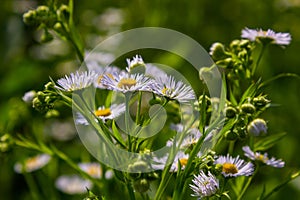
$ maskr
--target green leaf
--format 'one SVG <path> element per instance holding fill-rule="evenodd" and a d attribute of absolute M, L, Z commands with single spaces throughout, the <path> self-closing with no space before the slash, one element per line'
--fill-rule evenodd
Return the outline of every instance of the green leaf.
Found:
<path fill-rule="evenodd" d="M 115 121 L 113 121 L 112 124 L 112 129 L 114 137 L 123 147 L 127 147 L 126 146 L 120 133 L 115 123 Z"/>
<path fill-rule="evenodd" d="M 256 93 L 260 92 L 257 90 L 261 87 L 260 86 L 261 79 L 260 79 L 255 83 L 251 84 L 247 90 L 246 90 L 242 96 L 240 102 L 239 101 L 240 106 L 248 97 L 254 97 Z"/>
<path fill-rule="evenodd" d="M 284 131 L 283 133 L 281 133 L 273 135 L 268 136 L 260 140 L 254 144 L 254 151 L 264 151 L 270 148 L 277 142 L 283 138 L 286 134 Z"/>

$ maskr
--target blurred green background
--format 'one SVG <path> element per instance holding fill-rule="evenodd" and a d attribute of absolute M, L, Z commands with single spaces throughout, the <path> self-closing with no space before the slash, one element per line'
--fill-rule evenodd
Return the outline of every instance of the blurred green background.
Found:
<path fill-rule="evenodd" d="M 277 46 L 269 46 L 258 72 L 264 80 L 283 72 L 290 72 L 300 74 L 300 0 L 229 0 L 225 1 L 217 0 L 154 0 L 150 1 L 142 0 L 96 0 L 84 1 L 76 0 L 75 5 L 75 21 L 87 49 L 93 48 L 105 37 L 118 32 L 138 27 L 150 26 L 170 28 L 186 34 L 197 41 L 208 51 L 212 43 L 218 41 L 227 44 L 232 40 L 240 37 L 241 30 L 246 27 L 253 28 L 273 29 L 277 32 L 290 32 L 292 36 L 292 43 L 284 49 Z M 0 80 L 0 133 L 21 134 L 45 134 L 47 128 L 43 128 L 54 119 L 47 119 L 20 100 L 24 93 L 32 89 L 40 91 L 50 75 L 55 79 L 77 69 L 80 65 L 73 49 L 68 43 L 57 39 L 47 44 L 40 44 L 40 32 L 24 24 L 22 20 L 23 13 L 45 3 L 44 1 L 20 0 L 2 0 L 0 8 L 0 53 L 1 57 Z M 287 177 L 290 173 L 300 168 L 299 150 L 300 118 L 300 84 L 298 79 L 284 78 L 271 83 L 265 90 L 274 104 L 279 105 L 267 111 L 263 117 L 268 121 L 269 133 L 288 132 L 287 136 L 275 147 L 269 153 L 286 161 L 286 167 L 282 170 L 272 169 L 261 172 L 260 178 L 255 179 L 257 187 L 252 187 L 247 199 L 251 199 L 255 192 L 260 193 L 263 184 L 270 189 Z M 21 175 L 16 175 L 13 170 L 13 165 L 20 157 L 18 149 L 0 155 L 0 199 L 22 199 L 26 192 L 27 188 Z M 300 199 L 300 179 L 298 178 L 274 195 L 271 199 L 288 199 L 295 200 Z M 191 70 L 174 66 L 180 71 L 187 76 L 191 75 Z M 81 146 L 79 139 L 67 142 Z M 60 120 L 65 120 L 64 116 L 60 116 Z M 147 62 L 147 55 L 142 56 Z"/>

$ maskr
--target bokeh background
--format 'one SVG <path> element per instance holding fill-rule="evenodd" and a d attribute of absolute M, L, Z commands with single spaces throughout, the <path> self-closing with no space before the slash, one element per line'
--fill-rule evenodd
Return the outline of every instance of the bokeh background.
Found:
<path fill-rule="evenodd" d="M 149 26 L 170 28 L 186 34 L 197 41 L 208 51 L 212 43 L 218 41 L 227 44 L 231 41 L 240 37 L 241 31 L 244 27 L 255 28 L 272 29 L 278 32 L 290 32 L 292 36 L 292 43 L 284 49 L 277 46 L 270 46 L 265 54 L 258 72 L 264 80 L 281 73 L 289 72 L 300 74 L 300 0 L 229 0 L 225 1 L 217 0 L 154 0 L 150 1 L 142 0 L 111 0 L 85 1 L 75 0 L 75 22 L 87 49 L 92 49 L 106 37 L 124 30 L 140 27 Z M 85 159 L 89 156 L 82 146 L 72 125 L 72 119 L 65 118 L 70 114 L 68 111 L 62 112 L 58 118 L 46 118 L 21 100 L 24 93 L 30 90 L 42 90 L 44 84 L 48 81 L 50 76 L 56 79 L 77 69 L 80 64 L 72 47 L 68 43 L 57 38 L 46 44 L 41 44 L 40 39 L 41 32 L 23 23 L 22 16 L 26 11 L 45 3 L 44 1 L 22 0 L 2 0 L 0 8 L 0 129 L 0 135 L 8 133 L 14 136 L 18 134 L 37 137 L 46 137 L 53 143 L 77 160 Z M 253 199 L 255 194 L 259 194 L 263 185 L 268 189 L 273 188 L 290 174 L 300 168 L 299 152 L 300 148 L 300 113 L 300 81 L 292 78 L 283 78 L 272 83 L 266 88 L 266 92 L 276 106 L 268 110 L 263 116 L 268 121 L 269 133 L 287 132 L 287 136 L 270 150 L 271 154 L 286 161 L 286 167 L 282 170 L 267 168 L 255 179 L 256 183 L 250 190 L 246 199 Z M 23 157 L 34 153 L 17 148 L 11 150 L 0 155 L 0 199 L 29 199 L 28 189 L 22 176 L 15 173 L 13 169 L 14 163 Z M 276 193 L 271 199 L 288 199 L 295 200 L 300 199 L 300 177 Z M 197 84 L 198 76 L 185 66 L 173 60 L 165 61 L 189 78 L 191 82 Z M 63 199 L 62 194 L 57 194 L 56 199 Z M 147 52 L 143 56 L 147 62 Z M 51 186 L 44 186 L 49 187 L 48 192 L 52 191 Z M 55 134 L 61 137 L 55 139 Z M 49 179 L 58 174 L 52 174 Z M 61 161 L 56 161 L 59 166 Z M 148 52 L 149 57 L 152 52 Z"/>

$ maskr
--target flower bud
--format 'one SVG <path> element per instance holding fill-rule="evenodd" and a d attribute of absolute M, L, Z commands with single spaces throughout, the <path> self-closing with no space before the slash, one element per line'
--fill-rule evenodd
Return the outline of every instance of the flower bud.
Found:
<path fill-rule="evenodd" d="M 44 22 L 47 21 L 49 14 L 49 8 L 47 6 L 41 5 L 43 6 L 38 6 L 36 10 L 37 16 L 40 22 Z"/>
<path fill-rule="evenodd" d="M 9 134 L 5 134 L 1 136 L 0 139 L 0 152 L 8 152 L 12 147 L 14 143 L 13 139 Z"/>
<path fill-rule="evenodd" d="M 237 132 L 234 130 L 230 130 L 226 132 L 225 131 L 225 136 L 226 140 L 233 141 L 239 138 L 237 137 L 239 136 Z"/>
<path fill-rule="evenodd" d="M 211 80 L 214 76 L 213 77 L 213 72 L 212 72 L 210 67 L 202 67 L 199 72 L 199 75 L 200 79 L 205 81 L 206 80 Z"/>
<path fill-rule="evenodd" d="M 226 53 L 224 45 L 218 42 L 215 43 L 211 46 L 209 54 L 212 56 L 213 60 L 217 60 L 216 61 L 225 59 L 225 58 L 229 56 Z"/>
<path fill-rule="evenodd" d="M 28 25 L 33 25 L 37 23 L 36 19 L 36 15 L 37 15 L 35 10 L 29 10 L 28 12 L 24 13 L 23 18 L 24 23 Z"/>
<path fill-rule="evenodd" d="M 225 113 L 227 118 L 234 118 L 236 115 L 237 111 L 234 107 L 230 106 L 229 106 L 225 108 Z"/>
<path fill-rule="evenodd" d="M 30 103 L 32 103 L 32 101 L 36 96 L 36 92 L 33 90 L 26 92 L 22 98 L 23 101 L 29 104 Z"/>
<path fill-rule="evenodd" d="M 55 88 L 55 86 L 53 82 L 47 82 L 49 83 L 45 84 L 44 88 L 45 86 L 45 90 L 49 91 L 53 91 Z"/>
<path fill-rule="evenodd" d="M 249 114 L 253 114 L 255 111 L 256 110 L 255 106 L 250 103 L 244 103 L 246 104 L 242 104 L 241 107 L 242 112 Z"/>
<path fill-rule="evenodd" d="M 252 122 L 251 121 L 247 127 L 247 129 L 248 133 L 254 135 L 254 136 L 258 136 L 262 134 L 266 134 L 267 132 L 267 125 L 265 121 L 265 120 L 258 118 L 256 120 L 255 118 Z"/>
<path fill-rule="evenodd" d="M 134 182 L 134 189 L 138 192 L 143 193 L 148 191 L 150 187 L 150 184 L 148 180 L 146 179 L 140 179 Z"/>
<path fill-rule="evenodd" d="M 129 172 L 138 173 L 143 172 L 148 169 L 148 164 L 144 161 L 141 160 L 137 161 L 130 165 L 128 167 Z"/>
<path fill-rule="evenodd" d="M 263 108 L 265 106 L 269 103 L 270 103 L 270 101 L 264 97 L 262 96 L 258 96 L 260 97 L 255 97 L 253 100 L 255 106 L 259 108 Z"/>
<path fill-rule="evenodd" d="M 62 20 L 65 19 L 65 20 L 69 19 L 70 15 L 70 11 L 68 6 L 63 4 L 64 5 L 61 5 L 59 9 L 57 11 L 58 18 Z"/>
<path fill-rule="evenodd" d="M 58 117 L 60 115 L 59 111 L 55 110 L 56 109 L 52 109 L 48 111 L 47 112 L 45 116 L 47 118 L 51 118 Z"/>
<path fill-rule="evenodd" d="M 239 47 L 240 41 L 241 40 L 233 40 L 230 44 L 230 48 L 235 49 L 238 47 Z"/>
<path fill-rule="evenodd" d="M 62 35 L 64 35 L 65 31 L 63 28 L 61 23 L 59 22 L 58 22 L 54 24 L 53 29 L 58 33 Z"/>

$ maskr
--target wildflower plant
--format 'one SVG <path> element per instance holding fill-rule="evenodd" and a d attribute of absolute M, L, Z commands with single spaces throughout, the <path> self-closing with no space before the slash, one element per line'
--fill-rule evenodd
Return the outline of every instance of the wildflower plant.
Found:
<path fill-rule="evenodd" d="M 31 140 L 25 137 L 15 138 L 15 145 L 43 153 L 42 155 L 17 163 L 14 170 L 26 174 L 51 164 L 50 158 L 64 161 L 77 175 L 57 173 L 55 181 L 51 183 L 60 191 L 70 195 L 86 193 L 88 199 L 110 198 L 109 187 L 110 183 L 119 188 L 117 196 L 127 199 L 200 199 L 243 199 L 263 164 L 277 168 L 285 167 L 284 159 L 269 158 L 265 152 L 285 135 L 268 133 L 267 125 L 272 122 L 262 118 L 261 114 L 271 107 L 272 103 L 263 89 L 271 81 L 263 81 L 256 72 L 265 49 L 270 44 L 285 46 L 290 45 L 291 39 L 290 33 L 276 33 L 272 30 L 251 29 L 245 28 L 242 32 L 241 38 L 234 40 L 227 46 L 219 42 L 213 44 L 210 49 L 210 65 L 204 65 L 199 68 L 199 84 L 208 84 L 208 90 L 194 91 L 193 85 L 175 74 L 168 74 L 168 70 L 160 69 L 158 65 L 145 62 L 152 58 L 139 55 L 126 59 L 127 65 L 118 67 L 111 65 L 104 66 L 84 53 L 84 47 L 73 20 L 73 1 L 69 0 L 69 5 L 57 5 L 54 1 L 48 6 L 41 6 L 24 14 L 24 23 L 44 29 L 44 34 L 41 39 L 44 43 L 52 38 L 49 29 L 59 37 L 71 43 L 82 65 L 79 70 L 56 80 L 51 78 L 42 91 L 26 93 L 23 98 L 27 103 L 31 101 L 34 108 L 44 114 L 49 115 L 58 112 L 65 112 L 65 106 L 72 111 L 75 124 L 82 143 L 93 156 L 86 160 L 75 161 L 72 156 L 64 152 L 54 145 L 46 143 L 43 139 Z M 291 180 L 299 176 L 299 171 L 286 179 L 285 183 L 267 191 L 263 189 L 257 198 L 266 199 Z M 210 86 L 215 80 L 215 71 L 221 74 L 219 81 L 215 85 L 219 86 L 221 93 L 218 97 L 210 96 Z M 256 48 L 262 48 L 259 56 L 255 57 L 253 53 Z M 274 80 L 285 75 L 278 75 Z M 38 196 L 35 189 L 33 196 Z"/>

